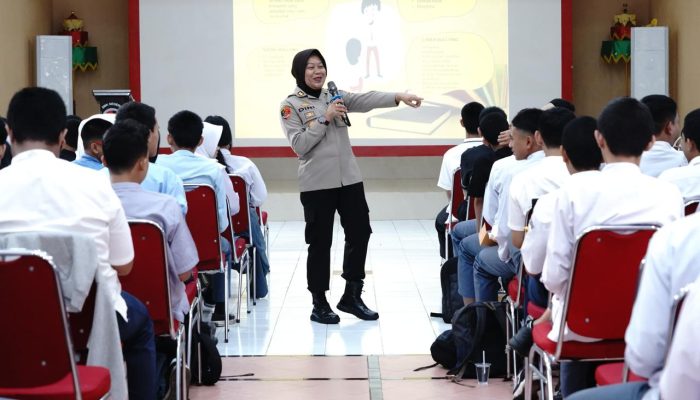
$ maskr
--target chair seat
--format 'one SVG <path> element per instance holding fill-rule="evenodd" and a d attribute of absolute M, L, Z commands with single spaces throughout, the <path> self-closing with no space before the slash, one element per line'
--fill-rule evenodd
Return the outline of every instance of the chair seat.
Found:
<path fill-rule="evenodd" d="M 517 294 L 518 290 L 519 283 L 517 278 L 515 278 L 510 280 L 507 286 L 507 292 L 508 296 L 512 301 L 516 301 L 518 298 Z"/>
<path fill-rule="evenodd" d="M 21 399 L 37 399 L 66 400 L 75 398 L 72 376 L 69 372 L 62 380 L 43 386 L 28 388 L 0 388 L 0 397 L 5 397 Z M 77 368 L 82 396 L 84 400 L 99 399 L 109 392 L 111 384 L 109 369 L 95 366 L 77 366 Z"/>
<path fill-rule="evenodd" d="M 535 304 L 531 301 L 529 301 L 527 307 L 527 311 L 528 315 L 532 317 L 534 320 L 538 319 L 542 316 L 546 309 L 539 306 Z"/>
<path fill-rule="evenodd" d="M 600 386 L 623 383 L 622 375 L 624 368 L 624 364 L 622 361 L 617 363 L 610 363 L 601 365 L 596 368 L 595 375 L 596 382 Z M 635 374 L 630 371 L 628 377 L 628 382 L 632 382 L 647 381 L 648 379 Z"/>
<path fill-rule="evenodd" d="M 248 244 L 248 243 L 247 239 L 241 237 L 237 237 L 239 238 L 236 238 L 235 243 L 236 254 L 238 258 L 242 257 L 245 251 Z"/>
<path fill-rule="evenodd" d="M 624 340 L 605 340 L 600 342 L 587 343 L 575 341 L 570 341 L 564 342 L 560 359 L 623 359 L 625 346 Z M 554 355 L 556 351 L 557 343 L 548 339 L 547 335 L 550 331 L 552 327 L 551 321 L 533 326 L 532 334 L 534 343 L 543 350 L 549 354 Z"/>
<path fill-rule="evenodd" d="M 265 211 L 262 211 L 261 216 L 262 214 L 262 221 L 261 221 L 263 226 L 266 225 L 267 225 L 268 215 L 269 214 Z"/>
<path fill-rule="evenodd" d="M 185 292 L 187 297 L 188 303 L 189 304 L 191 305 L 197 295 L 197 286 L 196 281 L 192 281 L 185 285 Z"/>

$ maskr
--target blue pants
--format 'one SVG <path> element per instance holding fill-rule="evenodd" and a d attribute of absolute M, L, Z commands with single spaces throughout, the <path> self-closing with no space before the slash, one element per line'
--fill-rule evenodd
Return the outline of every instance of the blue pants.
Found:
<path fill-rule="evenodd" d="M 566 398 L 575 393 L 585 389 L 594 387 L 596 386 L 595 375 L 595 369 L 602 363 L 596 362 L 586 362 L 572 361 L 570 362 L 562 362 L 560 365 L 560 388 L 562 396 Z"/>
<path fill-rule="evenodd" d="M 567 399 L 574 400 L 636 400 L 641 399 L 650 388 L 647 382 L 631 382 L 620 384 L 610 385 L 588 389 L 577 392 Z"/>
<path fill-rule="evenodd" d="M 130 400 L 156 400 L 156 390 L 157 386 L 156 375 L 156 366 L 155 343 L 153 324 L 146 308 L 139 300 L 123 290 L 121 294 L 127 305 L 127 322 L 118 314 L 118 324 L 122 346 L 123 356 L 126 362 L 129 396 Z"/>
<path fill-rule="evenodd" d="M 475 220 L 468 220 L 456 224 L 452 232 L 453 250 L 454 248 L 458 259 L 458 291 L 461 296 L 465 298 L 475 298 L 475 293 L 474 284 L 473 265 L 475 257 L 482 248 L 479 243 L 478 235 L 476 232 L 476 224 Z"/>
<path fill-rule="evenodd" d="M 476 301 L 497 301 L 500 286 L 498 280 L 499 276 L 504 286 L 513 278 L 517 271 L 520 261 L 520 252 L 511 248 L 511 258 L 505 262 L 499 258 L 497 245 L 491 247 L 487 247 L 480 251 L 474 260 L 474 284 L 476 291 Z"/>

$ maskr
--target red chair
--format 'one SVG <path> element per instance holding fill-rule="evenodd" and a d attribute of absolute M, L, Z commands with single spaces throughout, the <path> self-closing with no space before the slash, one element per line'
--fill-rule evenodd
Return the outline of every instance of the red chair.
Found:
<path fill-rule="evenodd" d="M 700 197 L 695 197 L 697 198 L 691 198 L 686 200 L 685 205 L 685 216 L 688 216 L 695 213 L 697 210 L 700 203 Z"/>
<path fill-rule="evenodd" d="M 256 215 L 257 213 L 263 231 L 266 247 L 266 252 L 269 260 L 269 254 L 270 250 L 269 243 L 269 233 L 268 216 L 268 212 L 261 209 L 261 207 L 255 207 Z"/>
<path fill-rule="evenodd" d="M 146 307 L 153 322 L 154 334 L 158 336 L 166 336 L 176 341 L 176 399 L 182 399 L 187 387 L 184 378 L 185 365 L 183 361 L 184 357 L 184 325 L 175 320 L 173 316 L 170 295 L 168 263 L 166 250 L 167 242 L 162 228 L 154 222 L 146 220 L 129 220 L 134 251 L 134 264 L 130 274 L 119 277 L 123 289 L 141 301 Z"/>
<path fill-rule="evenodd" d="M 448 218 L 445 224 L 445 254 L 443 256 L 443 260 L 447 260 L 449 257 L 449 249 L 451 241 L 451 233 L 454 227 L 459 222 L 454 220 L 459 212 L 459 207 L 465 199 L 461 182 L 461 170 L 459 167 L 455 172 L 453 178 L 453 182 L 450 200 L 447 207 L 448 214 Z M 469 197 L 467 197 L 467 220 L 475 219 L 475 209 Z"/>
<path fill-rule="evenodd" d="M 646 251 L 649 240 L 658 227 L 652 226 L 627 225 L 623 226 L 599 226 L 588 228 L 578 237 L 569 277 L 569 283 L 563 305 L 562 321 L 557 342 L 549 340 L 547 336 L 552 327 L 552 323 L 542 323 L 533 327 L 533 344 L 525 367 L 526 387 L 525 398 L 532 398 L 532 372 L 539 376 L 542 395 L 546 384 L 548 400 L 553 400 L 552 363 L 576 360 L 581 361 L 604 361 L 624 358 L 624 334 L 630 318 L 638 281 L 641 261 Z M 580 335 L 603 339 L 597 342 L 562 341 L 565 326 Z M 535 366 L 533 362 L 535 355 L 539 356 L 539 365 Z"/>
<path fill-rule="evenodd" d="M 23 399 L 99 399 L 108 397 L 111 384 L 109 370 L 102 367 L 76 365 L 73 358 L 73 347 L 69 332 L 62 292 L 55 269 L 49 257 L 42 252 L 21 250 L 1 250 L 0 255 L 0 304 L 11 305 L 11 319 L 0 330 L 0 380 L 0 397 Z M 36 295 L 27 296 L 28 292 Z"/>
<path fill-rule="evenodd" d="M 248 252 L 252 252 L 251 260 L 252 258 L 253 305 L 256 305 L 257 294 L 256 291 L 256 273 L 257 269 L 256 260 L 257 249 L 252 243 L 252 226 L 250 217 L 249 188 L 242 176 L 234 174 L 229 174 L 232 185 L 239 198 L 239 212 L 231 218 L 234 232 L 248 232 L 249 238 L 242 238 L 245 242 L 245 246 Z M 242 275 L 245 269 L 241 265 L 239 276 L 239 285 L 238 296 L 240 305 L 243 291 L 242 282 Z M 246 268 L 247 287 L 250 288 L 251 279 L 249 275 L 251 271 Z M 247 307 L 247 312 L 250 313 L 249 300 L 250 296 L 246 295 Z"/>

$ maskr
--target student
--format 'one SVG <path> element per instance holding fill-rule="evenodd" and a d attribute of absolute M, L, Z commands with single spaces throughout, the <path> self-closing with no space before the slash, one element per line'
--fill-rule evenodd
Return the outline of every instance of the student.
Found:
<path fill-rule="evenodd" d="M 658 177 L 661 179 L 670 182 L 676 185 L 681 192 L 686 202 L 693 198 L 698 198 L 700 195 L 700 109 L 696 109 L 688 114 L 685 118 L 681 139 L 683 152 L 689 164 L 688 166 L 672 168 L 665 171 Z"/>
<path fill-rule="evenodd" d="M 150 164 L 148 160 L 149 152 L 148 144 L 150 133 L 148 128 L 134 120 L 118 120 L 106 133 L 103 140 L 103 162 L 109 171 L 112 187 L 119 198 L 128 219 L 145 219 L 157 223 L 163 230 L 167 244 L 166 251 L 169 270 L 168 272 L 171 307 L 173 316 L 182 323 L 189 309 L 184 283 L 192 276 L 192 270 L 199 261 L 196 247 L 180 208 L 174 197 L 168 195 L 145 190 L 141 185 L 147 174 Z"/>
<path fill-rule="evenodd" d="M 102 148 L 102 138 L 104 134 L 112 125 L 114 121 L 114 115 L 110 114 L 96 114 L 81 122 L 79 128 L 79 133 L 83 143 L 84 153 L 81 157 L 72 162 L 78 165 L 95 170 L 100 170 L 105 167 L 101 164 Z"/>
<path fill-rule="evenodd" d="M 234 191 L 230 180 L 221 166 L 213 160 L 196 155 L 195 150 L 202 142 L 204 125 L 201 119 L 197 114 L 185 110 L 177 113 L 171 117 L 168 123 L 168 132 L 167 140 L 173 151 L 172 154 L 158 156 L 156 164 L 169 168 L 174 172 L 186 183 L 211 185 L 215 190 L 218 212 L 219 232 L 223 232 L 228 227 L 230 219 L 226 204 L 228 200 L 232 216 L 239 212 L 239 200 Z M 223 321 L 225 317 L 225 308 L 224 273 L 214 275 L 213 283 L 215 307 L 212 321 Z M 222 238 L 221 243 L 227 253 L 231 252 L 231 244 Z"/>
<path fill-rule="evenodd" d="M 83 119 L 75 115 L 71 115 L 67 117 L 65 141 L 62 146 L 59 156 L 59 158 L 63 159 L 67 161 L 74 161 L 76 158 L 76 152 L 78 137 L 78 132 L 79 126 Z"/>
<path fill-rule="evenodd" d="M 166 194 L 174 197 L 181 208 L 183 215 L 187 213 L 187 202 L 182 179 L 170 169 L 161 165 L 151 162 L 146 177 L 141 184 L 144 189 L 148 191 Z M 122 105 L 117 112 L 116 117 L 116 122 L 128 119 L 132 119 L 144 125 L 149 131 L 148 143 L 149 159 L 156 157 L 159 149 L 159 143 L 160 131 L 158 122 L 156 118 L 156 110 L 152 107 L 144 103 L 136 102 L 129 102 Z"/>
<path fill-rule="evenodd" d="M 682 152 L 677 151 L 672 147 L 680 132 L 680 122 L 675 101 L 669 97 L 664 95 L 650 95 L 643 98 L 641 102 L 649 108 L 654 121 L 654 131 L 655 141 L 652 147 L 643 153 L 640 164 L 640 168 L 643 173 L 650 176 L 657 177 L 664 171 L 668 169 L 687 165 L 687 161 Z"/>
<path fill-rule="evenodd" d="M 576 185 L 567 185 L 565 190 L 560 191 L 556 198 L 541 280 L 547 289 L 553 293 L 552 304 L 552 329 L 547 336 L 551 340 L 557 342 L 562 318 L 563 300 L 567 290 L 569 274 L 577 237 L 589 227 L 600 225 L 627 225 L 631 224 L 664 225 L 681 217 L 683 212 L 682 196 L 673 185 L 642 174 L 639 167 L 639 161 L 644 150 L 650 148 L 653 143 L 654 123 L 648 108 L 634 98 L 618 98 L 609 103 L 602 112 L 598 120 L 598 128 L 595 133 L 596 141 L 601 150 L 605 164 L 600 174 L 591 174 L 579 177 Z M 596 364 L 581 362 L 567 362 L 561 364 L 561 390 L 564 397 L 594 384 L 593 374 Z M 598 340 L 578 335 L 565 327 L 563 340 L 589 342 Z"/>
<path fill-rule="evenodd" d="M 7 149 L 8 148 L 7 143 L 7 139 L 8 137 L 5 125 L 6 123 L 5 119 L 1 117 L 0 118 L 0 160 L 2 160 Z M 0 169 L 2 169 L 2 166 L 0 166 Z"/>
<path fill-rule="evenodd" d="M 466 137 L 463 142 L 449 149 L 444 153 L 439 174 L 437 186 L 445 191 L 449 203 L 452 197 L 453 180 L 455 172 L 460 166 L 462 154 L 469 149 L 479 146 L 483 142 L 478 132 L 478 125 L 480 112 L 484 109 L 484 106 L 477 102 L 470 102 L 462 107 L 461 114 L 460 124 L 465 130 Z M 435 224 L 440 247 L 440 255 L 447 259 L 447 245 L 445 242 L 445 224 L 449 217 L 450 210 L 446 210 L 449 205 L 441 209 L 436 217 Z M 465 205 L 460 204 L 460 212 L 461 216 L 451 216 L 460 220 L 464 220 L 466 215 L 466 209 Z M 467 171 L 462 172 L 466 175 Z"/>
<path fill-rule="evenodd" d="M 116 316 L 123 347 L 122 351 L 126 362 L 129 394 L 134 399 L 154 399 L 156 394 L 155 348 L 152 322 L 144 305 L 135 298 L 122 290 L 117 275 L 126 275 L 131 271 L 134 254 L 130 231 L 121 204 L 107 181 L 102 175 L 57 158 L 65 132 L 66 109 L 62 99 L 55 91 L 43 88 L 25 88 L 15 94 L 9 104 L 7 120 L 8 130 L 16 156 L 10 166 L 0 171 L 0 185 L 5 193 L 0 199 L 0 233 L 23 231 L 73 232 L 87 235 L 94 238 L 99 263 L 95 279 L 109 293 Z"/>

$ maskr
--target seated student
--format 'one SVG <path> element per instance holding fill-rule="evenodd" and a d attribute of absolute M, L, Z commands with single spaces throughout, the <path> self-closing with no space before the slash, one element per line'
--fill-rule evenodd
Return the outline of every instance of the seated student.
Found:
<path fill-rule="evenodd" d="M 74 164 L 89 168 L 95 170 L 100 170 L 105 167 L 101 164 L 102 149 L 102 138 L 104 134 L 112 125 L 114 121 L 114 116 L 110 114 L 96 114 L 81 122 L 79 128 L 79 133 L 84 147 L 84 154 L 79 158 L 73 161 Z"/>
<path fill-rule="evenodd" d="M 82 233 L 94 238 L 99 262 L 95 279 L 110 293 L 123 345 L 122 350 L 126 362 L 129 393 L 133 399 L 154 399 L 156 391 L 155 354 L 153 327 L 145 306 L 135 298 L 122 290 L 117 275 L 128 275 L 132 267 L 134 254 L 130 231 L 120 202 L 106 179 L 101 175 L 57 158 L 65 131 L 66 112 L 64 102 L 56 92 L 43 88 L 25 88 L 15 94 L 10 102 L 8 110 L 8 130 L 16 156 L 10 166 L 0 171 L 0 182 L 4 195 L 0 197 L 0 233 L 23 231 L 53 231 Z"/>
<path fill-rule="evenodd" d="M 468 183 L 467 193 L 475 204 L 475 219 L 459 222 L 450 233 L 454 249 L 458 249 L 462 240 L 468 236 L 476 233 L 478 222 L 481 222 L 483 198 L 491 167 L 496 160 L 509 156 L 512 152 L 508 146 L 498 145 L 497 138 L 501 131 L 508 130 L 508 122 L 504 114 L 493 112 L 483 117 L 480 121 L 479 129 L 491 152 L 475 161 L 471 178 Z M 468 261 L 464 252 L 460 251 L 455 251 L 458 261 L 458 271 L 461 267 L 465 271 L 460 275 L 464 278 L 458 281 L 458 291 L 462 296 L 466 305 L 474 301 L 473 277 L 465 269 L 469 263 L 473 263 L 473 259 Z"/>
<path fill-rule="evenodd" d="M 559 108 L 563 108 L 575 113 L 575 105 L 570 102 L 564 99 L 560 98 L 554 98 L 549 102 L 542 107 L 542 110 L 548 110 L 555 107 Z"/>
<path fill-rule="evenodd" d="M 145 219 L 155 222 L 163 229 L 167 243 L 166 251 L 169 270 L 169 281 L 170 297 L 173 316 L 180 322 L 184 322 L 184 317 L 189 311 L 184 282 L 192 276 L 192 270 L 199 261 L 196 247 L 178 203 L 172 196 L 145 190 L 141 185 L 147 174 L 150 164 L 148 160 L 149 151 L 148 144 L 150 134 L 148 128 L 134 120 L 118 120 L 106 133 L 103 140 L 103 161 L 109 171 L 112 187 L 120 200 L 128 219 Z"/>
<path fill-rule="evenodd" d="M 686 367 L 682 370 L 675 369 L 674 351 L 678 351 L 675 346 L 691 337 L 682 334 L 682 321 L 677 323 L 672 346 L 668 341 L 673 298 L 683 287 L 700 279 L 700 266 L 697 261 L 700 253 L 696 243 L 700 230 L 700 215 L 696 214 L 676 221 L 661 228 L 651 239 L 645 259 L 645 264 L 629 325 L 626 332 L 625 362 L 635 374 L 648 378 L 649 382 L 638 382 L 607 386 L 578 392 L 570 399 L 659 399 L 659 385 L 664 399 L 686 398 L 688 396 L 668 395 L 672 392 L 665 392 L 664 382 L 676 381 L 673 377 L 682 380 L 684 375 L 697 376 L 697 369 Z M 697 322 L 697 310 L 692 311 L 692 294 L 685 301 L 681 315 L 692 315 Z M 689 359 L 693 359 L 698 352 L 696 342 L 699 333 L 695 333 L 693 351 L 684 355 Z M 684 394 L 697 393 L 689 387 L 681 386 Z M 666 359 L 669 346 L 671 346 L 671 355 Z"/>
<path fill-rule="evenodd" d="M 682 135 L 682 148 L 685 156 L 689 163 L 689 166 L 672 168 L 665 171 L 659 175 L 660 179 L 673 183 L 679 188 L 686 202 L 692 198 L 700 197 L 700 109 L 693 110 L 685 117 Z"/>
<path fill-rule="evenodd" d="M 541 281 L 552 294 L 552 328 L 547 337 L 557 342 L 562 318 L 563 299 L 567 291 L 569 275 L 577 237 L 587 228 L 599 225 L 616 225 L 645 224 L 664 225 L 681 217 L 683 213 L 683 204 L 681 194 L 673 185 L 642 174 L 638 165 L 642 152 L 653 144 L 653 131 L 654 123 L 648 108 L 634 98 L 619 98 L 610 102 L 604 109 L 598 119 L 598 128 L 595 133 L 596 141 L 601 150 L 605 164 L 600 174 L 589 174 L 577 177 L 575 185 L 569 185 L 558 193 L 554 208 Z M 561 390 L 564 397 L 594 384 L 593 374 L 596 364 L 581 362 L 567 362 L 561 364 Z M 565 327 L 563 340 L 589 342 L 598 340 L 578 335 Z"/>
<path fill-rule="evenodd" d="M 71 115 L 67 117 L 65 141 L 62 146 L 59 154 L 59 158 L 68 161 L 74 161 L 76 158 L 76 152 L 78 137 L 78 132 L 79 126 L 83 119 L 75 115 Z"/>
<path fill-rule="evenodd" d="M 485 247 L 476 253 L 473 264 L 476 301 L 493 301 L 497 299 L 497 294 L 500 286 L 496 278 L 501 277 L 504 283 L 511 279 L 517 271 L 520 261 L 519 249 L 512 247 L 510 231 L 507 224 L 509 211 L 508 202 L 510 187 L 514 176 L 542 162 L 545 154 L 541 149 L 541 145 L 535 140 L 535 133 L 538 129 L 539 120 L 542 114 L 542 109 L 522 109 L 513 120 L 512 138 L 511 147 L 517 161 L 504 171 L 502 178 L 502 191 L 498 198 L 498 207 L 491 235 L 499 246 L 491 247 Z"/>
<path fill-rule="evenodd" d="M 184 215 L 187 211 L 187 202 L 182 179 L 170 169 L 161 165 L 151 162 L 146 177 L 141 184 L 144 189 L 148 191 L 166 194 L 173 196 L 176 200 L 181 208 Z M 136 102 L 129 102 L 122 105 L 117 112 L 116 117 L 116 122 L 126 119 L 132 119 L 146 126 L 149 130 L 148 145 L 149 149 L 149 158 L 153 158 L 157 155 L 159 146 L 159 126 L 156 116 L 156 110 L 152 107 L 144 103 Z"/>
<path fill-rule="evenodd" d="M 680 132 L 680 122 L 676 104 L 674 100 L 667 96 L 663 95 L 648 95 L 640 101 L 649 108 L 654 121 L 654 129 L 655 141 L 652 147 L 643 153 L 640 163 L 640 168 L 643 173 L 650 176 L 657 177 L 664 171 L 668 169 L 687 165 L 687 161 L 682 152 L 676 150 L 672 147 Z"/>
<path fill-rule="evenodd" d="M 482 141 L 478 133 L 478 121 L 480 112 L 484 109 L 484 106 L 477 102 L 470 102 L 462 107 L 461 114 L 460 125 L 465 129 L 466 137 L 463 142 L 447 150 L 443 156 L 437 186 L 446 191 L 448 203 L 452 197 L 453 180 L 455 172 L 460 165 L 462 154 L 468 149 L 479 146 Z M 447 259 L 449 247 L 445 242 L 445 224 L 449 216 L 449 211 L 447 206 L 440 210 L 436 217 L 435 224 L 440 247 L 440 255 Z M 459 206 L 465 211 L 459 211 L 462 215 L 453 217 L 461 220 L 465 220 L 466 208 L 463 204 Z"/>
<path fill-rule="evenodd" d="M 233 190 L 231 182 L 222 167 L 213 160 L 196 155 L 195 150 L 202 142 L 204 125 L 201 119 L 197 114 L 185 110 L 177 113 L 171 117 L 168 123 L 168 132 L 167 140 L 174 153 L 159 156 L 156 163 L 172 170 L 186 183 L 211 185 L 214 189 L 216 196 L 218 211 L 219 231 L 223 232 L 229 225 L 230 216 L 227 210 L 227 197 L 230 207 L 232 216 L 239 211 L 239 199 Z M 225 295 L 223 274 L 216 274 L 213 280 L 215 307 L 212 321 L 223 321 L 225 317 Z M 230 244 L 222 239 L 221 243 L 227 253 L 231 251 Z"/>

